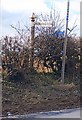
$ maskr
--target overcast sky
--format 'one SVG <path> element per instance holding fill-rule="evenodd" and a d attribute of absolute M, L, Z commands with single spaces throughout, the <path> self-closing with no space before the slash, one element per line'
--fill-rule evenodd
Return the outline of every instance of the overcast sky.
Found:
<path fill-rule="evenodd" d="M 0 0 L 1 4 L 0 2 L 0 18 L 1 16 L 0 21 L 1 19 L 0 24 L 0 37 L 3 36 L 7 35 L 11 35 L 11 36 L 16 34 L 15 30 L 14 30 L 9 26 L 13 24 L 15 27 L 18 23 L 18 21 L 22 24 L 27 24 L 25 23 L 29 24 L 30 22 L 30 18 L 32 14 L 32 12 L 36 12 L 34 13 L 37 14 L 37 15 L 41 13 L 49 13 L 50 10 L 52 6 L 56 9 L 55 10 L 60 12 L 61 13 L 61 17 L 65 19 L 66 19 L 67 2 L 67 0 Z M 73 25 L 76 19 L 76 24 L 78 25 L 77 29 L 81 28 L 80 27 L 80 1 L 82 0 L 70 0 L 70 7 L 69 24 L 70 29 Z M 79 34 L 79 30 L 77 30 L 78 35 Z"/>

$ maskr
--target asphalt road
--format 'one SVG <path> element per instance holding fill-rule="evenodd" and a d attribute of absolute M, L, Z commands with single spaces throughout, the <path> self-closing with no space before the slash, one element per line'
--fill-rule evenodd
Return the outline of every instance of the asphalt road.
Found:
<path fill-rule="evenodd" d="M 68 109 L 57 111 L 40 112 L 31 114 L 23 115 L 9 116 L 5 118 L 2 118 L 2 120 L 41 120 L 39 119 L 46 120 L 44 119 L 49 120 L 54 118 L 54 120 L 57 119 L 55 120 L 60 120 L 61 117 L 62 120 L 66 120 L 70 118 L 72 119 L 73 117 L 73 120 L 82 120 L 81 117 L 81 113 L 82 109 L 78 108 L 76 109 Z"/>

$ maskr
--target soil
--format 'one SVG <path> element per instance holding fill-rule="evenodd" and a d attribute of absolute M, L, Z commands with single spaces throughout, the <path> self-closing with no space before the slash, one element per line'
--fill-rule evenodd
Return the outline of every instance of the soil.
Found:
<path fill-rule="evenodd" d="M 14 115 L 20 114 L 24 114 L 37 112 L 46 111 L 57 110 L 71 108 L 76 108 L 80 107 L 80 92 L 79 85 L 75 85 L 74 83 L 67 84 L 63 84 L 60 82 L 53 81 L 48 78 L 41 75 L 37 76 L 38 75 L 30 75 L 32 76 L 28 76 L 27 80 L 20 83 L 15 83 L 9 82 L 5 80 L 2 85 L 2 110 L 3 116 L 7 116 L 8 111 L 9 112 Z"/>

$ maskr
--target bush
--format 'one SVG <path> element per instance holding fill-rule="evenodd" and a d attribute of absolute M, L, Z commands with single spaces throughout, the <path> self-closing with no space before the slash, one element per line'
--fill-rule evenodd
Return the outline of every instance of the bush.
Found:
<path fill-rule="evenodd" d="M 9 81 L 16 82 L 20 82 L 24 80 L 24 76 L 22 71 L 15 69 L 14 69 L 9 73 L 8 77 Z"/>

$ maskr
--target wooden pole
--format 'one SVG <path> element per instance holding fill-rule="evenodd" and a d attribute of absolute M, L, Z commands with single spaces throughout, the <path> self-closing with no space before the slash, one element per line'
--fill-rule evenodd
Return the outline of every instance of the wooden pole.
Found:
<path fill-rule="evenodd" d="M 63 49 L 63 54 L 62 61 L 62 65 L 61 78 L 61 82 L 64 83 L 66 81 L 64 80 L 65 74 L 65 64 L 66 54 L 67 42 L 67 34 L 68 24 L 69 12 L 69 0 L 68 1 L 67 6 L 67 10 L 66 23 L 66 28 L 65 39 Z"/>

